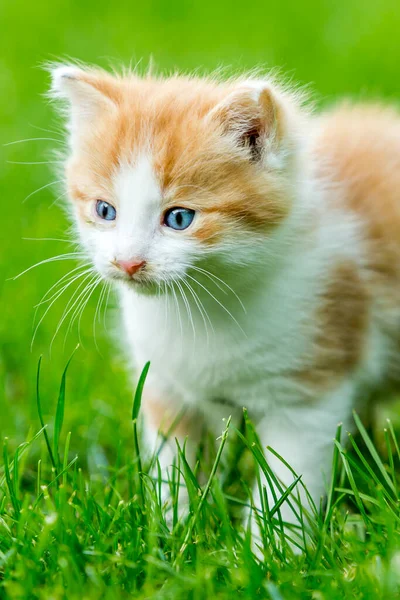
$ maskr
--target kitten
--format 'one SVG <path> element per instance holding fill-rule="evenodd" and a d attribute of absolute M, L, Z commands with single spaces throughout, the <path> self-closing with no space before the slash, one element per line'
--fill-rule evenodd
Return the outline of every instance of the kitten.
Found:
<path fill-rule="evenodd" d="M 315 117 L 304 105 L 302 96 L 269 80 L 240 78 L 227 81 L 193 77 L 113 76 L 97 69 L 57 65 L 53 70 L 52 96 L 66 102 L 70 152 L 65 165 L 67 188 L 82 243 L 100 274 L 118 288 L 127 339 L 137 370 L 149 359 L 151 363 L 143 404 L 149 447 L 155 447 L 158 430 L 167 431 L 184 406 L 185 410 L 171 435 L 183 441 L 188 435 L 188 451 L 196 446 L 206 426 L 216 437 L 222 430 L 221 418 L 231 414 L 237 420 L 246 405 L 264 447 L 270 445 L 300 474 L 316 504 L 326 488 L 336 427 L 341 420 L 346 431 L 352 428 L 352 410 L 383 386 L 399 381 L 400 311 L 400 118 L 395 110 L 377 105 L 344 105 Z M 270 462 L 280 480 L 289 485 L 295 478 L 282 462 L 272 457 Z M 159 457 L 165 470 L 171 466 L 175 445 L 172 440 Z M 288 507 L 283 519 L 294 520 Z M 254 490 L 254 505 L 262 503 Z"/>

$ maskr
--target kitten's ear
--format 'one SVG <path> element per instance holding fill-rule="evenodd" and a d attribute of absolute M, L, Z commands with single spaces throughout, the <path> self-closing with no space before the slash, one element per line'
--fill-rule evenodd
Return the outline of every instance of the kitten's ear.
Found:
<path fill-rule="evenodd" d="M 57 66 L 51 69 L 52 83 L 50 93 L 51 97 L 65 101 L 68 124 L 68 128 L 70 132 L 72 144 L 79 141 L 80 136 L 84 134 L 87 129 L 94 126 L 97 120 L 103 115 L 115 111 L 116 107 L 113 96 L 112 80 L 110 76 L 94 71 L 88 71 L 72 66 Z"/>
<path fill-rule="evenodd" d="M 210 112 L 209 117 L 217 119 L 222 127 L 223 133 L 233 138 L 234 143 L 248 149 L 250 160 L 259 161 L 263 159 L 270 160 L 277 157 L 285 151 L 285 135 L 288 128 L 289 114 L 292 108 L 288 99 L 281 93 L 276 90 L 268 83 L 255 81 L 241 83 L 220 103 Z"/>

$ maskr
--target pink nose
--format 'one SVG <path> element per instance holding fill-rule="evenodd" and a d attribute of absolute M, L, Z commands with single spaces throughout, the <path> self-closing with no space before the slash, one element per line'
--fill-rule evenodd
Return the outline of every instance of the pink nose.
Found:
<path fill-rule="evenodd" d="M 125 271 L 129 276 L 132 276 L 140 270 L 146 264 L 144 260 L 141 261 L 137 260 L 131 260 L 123 261 L 125 260 L 121 260 L 117 262 L 118 267 Z"/>

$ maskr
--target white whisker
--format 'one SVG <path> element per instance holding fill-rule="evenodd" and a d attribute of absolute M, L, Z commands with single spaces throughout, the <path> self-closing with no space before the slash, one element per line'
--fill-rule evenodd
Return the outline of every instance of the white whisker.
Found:
<path fill-rule="evenodd" d="M 61 135 L 61 132 L 56 130 L 51 129 L 47 129 L 30 123 L 29 124 L 31 127 L 40 131 L 45 131 L 43 132 L 49 133 L 56 136 Z M 65 144 L 65 139 L 64 139 L 61 137 L 60 136 L 59 140 Z"/>
<path fill-rule="evenodd" d="M 69 240 L 68 239 L 54 238 L 39 238 L 23 237 L 22 240 L 27 241 L 53 241 L 66 243 L 72 245 L 79 247 L 79 246 L 78 242 Z"/>
<path fill-rule="evenodd" d="M 29 267 L 17 275 L 10 279 L 15 280 L 35 268 L 41 265 L 53 262 L 65 260 L 73 260 L 81 258 L 87 258 L 87 255 L 83 252 L 70 252 L 72 253 L 67 253 L 60 255 L 55 256 L 42 260 L 35 264 Z"/>
<path fill-rule="evenodd" d="M 196 337 L 196 331 L 193 319 L 191 308 L 184 290 L 182 286 L 179 281 L 174 281 L 177 286 L 182 298 L 185 305 L 186 309 L 191 325 L 193 333 L 193 339 L 195 345 Z"/>
<path fill-rule="evenodd" d="M 105 306 L 103 314 L 103 324 L 106 331 L 108 331 L 107 328 L 106 318 L 108 306 L 109 304 L 110 295 L 112 291 L 112 285 L 113 284 L 109 283 L 107 285 L 108 290 L 107 292 L 107 296 L 105 304 Z"/>
<path fill-rule="evenodd" d="M 247 312 L 245 307 L 243 303 L 235 291 L 224 281 L 213 273 L 197 266 L 192 265 L 191 269 L 192 268 L 197 271 L 202 273 L 206 276 L 211 279 L 211 278 L 215 279 L 226 287 L 236 298 L 240 304 L 245 314 Z M 222 291 L 224 290 L 219 286 L 217 282 L 213 283 Z M 224 293 L 227 294 L 226 290 Z"/>
<path fill-rule="evenodd" d="M 41 324 L 51 308 L 62 294 L 63 294 L 68 287 L 81 276 L 85 273 L 83 273 L 75 277 L 65 286 L 55 294 L 55 297 L 53 296 L 54 299 L 52 300 L 42 316 L 36 326 L 32 337 L 31 345 L 31 349 L 32 349 L 36 336 L 38 330 Z M 36 310 L 35 314 L 36 316 L 37 308 Z"/>
<path fill-rule="evenodd" d="M 56 161 L 9 161 L 8 159 L 7 164 L 22 165 L 43 165 L 56 164 L 60 164 L 61 162 L 60 160 Z"/>
<path fill-rule="evenodd" d="M 74 291 L 63 312 L 56 328 L 56 330 L 51 341 L 51 347 L 63 323 L 68 315 L 72 311 L 76 304 L 79 300 L 86 289 L 88 280 L 93 281 L 93 270 L 91 269 L 89 273 L 87 273 Z"/>
<path fill-rule="evenodd" d="M 14 141 L 3 144 L 3 147 L 5 147 L 23 143 L 38 141 L 50 141 L 60 143 L 64 143 L 63 140 L 54 138 L 41 137 L 38 137 L 34 138 L 28 138 Z"/>
<path fill-rule="evenodd" d="M 202 318 L 204 325 L 206 334 L 207 342 L 207 346 L 209 343 L 209 335 L 206 317 L 214 334 L 215 332 L 212 323 L 208 314 L 198 295 L 197 294 L 190 284 L 186 279 L 181 279 L 182 283 L 187 287 L 192 296 Z"/>
<path fill-rule="evenodd" d="M 97 346 L 96 329 L 96 323 L 100 322 L 101 313 L 101 309 L 104 297 L 105 297 L 107 289 L 107 285 L 104 285 L 101 290 L 97 303 L 96 308 L 94 315 L 93 322 L 93 332 L 94 342 L 97 350 L 99 351 L 98 344 Z"/>
<path fill-rule="evenodd" d="M 173 284 L 168 284 L 168 286 L 171 290 L 173 295 L 175 305 L 178 316 L 179 323 L 181 336 L 181 344 L 182 346 L 183 338 L 183 328 L 180 310 L 179 304 L 175 290 L 173 286 Z"/>
<path fill-rule="evenodd" d="M 100 275 L 98 278 L 91 286 L 88 294 L 84 301 L 82 302 L 81 307 L 79 311 L 78 330 L 78 335 L 80 341 L 80 339 L 81 321 L 83 316 L 84 311 L 88 303 L 94 292 L 102 281 L 102 277 Z M 97 344 L 95 340 L 96 349 L 97 348 Z"/>
<path fill-rule="evenodd" d="M 198 285 L 217 302 L 217 303 L 231 318 L 239 328 L 242 332 L 245 336 L 246 335 L 242 328 L 236 319 L 232 314 L 206 287 L 193 277 L 191 275 L 187 274 L 186 275 L 187 277 L 192 280 Z"/>
<path fill-rule="evenodd" d="M 167 287 L 167 283 L 163 281 L 164 285 L 164 296 L 165 300 L 164 321 L 164 326 L 163 341 L 165 341 L 167 334 L 168 328 L 169 308 L 170 298 Z"/>
<path fill-rule="evenodd" d="M 92 270 L 92 267 L 91 267 L 80 273 L 76 274 L 76 272 L 85 267 L 89 267 L 89 263 L 78 266 L 71 271 L 70 271 L 62 277 L 54 284 L 52 285 L 39 302 L 34 307 L 36 309 L 42 305 L 47 303 L 51 301 L 54 297 L 57 294 L 61 291 L 60 289 L 56 291 L 50 298 L 48 297 L 52 290 L 62 283 L 65 282 L 65 285 L 61 287 L 63 293 L 71 284 L 85 274 Z"/>
<path fill-rule="evenodd" d="M 24 203 L 30 198 L 41 191 L 49 187 L 63 182 L 63 180 L 56 180 L 54 181 L 44 185 L 36 190 L 32 192 L 28 195 L 25 198 L 22 202 L 23 203 Z"/>
<path fill-rule="evenodd" d="M 55 200 L 50 204 L 48 208 L 50 209 L 62 198 L 67 196 L 69 192 L 65 191 L 55 198 Z"/>
<path fill-rule="evenodd" d="M 60 322 L 54 335 L 51 344 L 52 344 L 57 334 L 63 323 L 68 315 L 72 315 L 64 338 L 64 348 L 65 346 L 68 335 L 71 331 L 74 323 L 76 319 L 79 315 L 81 308 L 86 306 L 85 301 L 90 298 L 92 292 L 95 288 L 97 284 L 101 279 L 100 275 L 95 274 L 84 287 L 76 298 L 73 304 L 66 313 L 63 318 Z M 79 343 L 82 344 L 80 337 L 80 329 L 78 326 L 78 335 Z"/>

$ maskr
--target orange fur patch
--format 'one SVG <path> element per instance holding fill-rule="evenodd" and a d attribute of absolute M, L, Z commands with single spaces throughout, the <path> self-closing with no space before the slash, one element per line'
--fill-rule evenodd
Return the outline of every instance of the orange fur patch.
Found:
<path fill-rule="evenodd" d="M 322 117 L 320 122 L 322 131 L 318 137 L 316 149 L 318 156 L 323 158 L 321 174 L 335 184 L 339 184 L 341 193 L 335 195 L 337 199 L 356 213 L 362 220 L 366 229 L 366 236 L 369 243 L 369 254 L 370 268 L 376 280 L 398 286 L 400 282 L 400 202 L 399 198 L 400 182 L 400 115 L 396 110 L 379 106 L 351 106 L 344 103 L 340 108 Z"/>
<path fill-rule="evenodd" d="M 145 390 L 143 398 L 143 404 L 142 408 L 145 418 L 149 424 L 163 435 L 172 439 L 176 437 L 183 442 L 187 435 L 191 441 L 200 442 L 204 424 L 200 416 L 186 407 L 184 411 L 175 402 L 166 402 L 165 400 L 151 394 L 151 392 Z"/>
<path fill-rule="evenodd" d="M 296 374 L 295 379 L 312 391 L 322 392 L 333 388 L 339 379 L 351 374 L 360 362 L 362 357 L 366 334 L 369 311 L 369 295 L 365 285 L 360 278 L 356 265 L 350 262 L 338 263 L 331 271 L 323 293 L 319 300 L 318 307 L 315 317 L 316 334 L 314 338 L 314 346 L 313 355 L 308 367 Z"/>
<path fill-rule="evenodd" d="M 378 105 L 350 105 L 346 103 L 321 117 L 319 133 L 315 150 L 320 159 L 322 156 L 320 175 L 339 187 L 340 192 L 333 195 L 334 201 L 353 211 L 362 224 L 366 251 L 363 275 L 374 303 L 380 327 L 385 333 L 389 344 L 385 377 L 387 384 L 393 382 L 398 387 L 400 380 L 399 354 L 400 342 L 400 191 L 400 113 L 394 109 Z"/>

